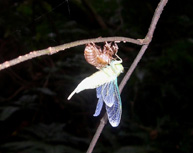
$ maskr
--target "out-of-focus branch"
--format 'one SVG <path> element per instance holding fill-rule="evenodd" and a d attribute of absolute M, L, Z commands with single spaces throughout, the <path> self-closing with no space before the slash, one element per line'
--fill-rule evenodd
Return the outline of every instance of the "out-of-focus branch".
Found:
<path fill-rule="evenodd" d="M 137 65 L 141 59 L 145 52 L 153 37 L 154 32 L 158 21 L 163 10 L 168 1 L 169 0 L 160 0 L 160 1 L 156 9 L 153 17 L 147 34 L 144 40 L 143 38 L 141 41 L 146 42 L 141 48 L 138 54 L 127 72 L 124 77 L 119 86 L 120 93 L 121 93 L 123 89 L 130 77 L 134 70 L 137 66 Z M 92 140 L 89 147 L 87 151 L 87 153 L 92 153 L 93 150 L 104 127 L 106 122 L 107 122 L 107 115 L 105 112 L 105 114 L 101 120 L 101 121 Z"/>
<path fill-rule="evenodd" d="M 94 8 L 92 6 L 89 2 L 88 0 L 82 0 L 83 4 L 86 6 L 93 16 L 94 18 L 100 26 L 102 29 L 107 29 L 107 26 L 100 15 L 98 15 Z"/>
<path fill-rule="evenodd" d="M 57 46 L 53 47 L 50 47 L 46 49 L 41 50 L 33 51 L 25 55 L 20 56 L 14 59 L 9 61 L 5 61 L 4 63 L 0 64 L 0 70 L 2 70 L 4 69 L 20 63 L 31 59 L 37 57 L 45 55 L 49 55 L 54 54 L 60 51 L 64 51 L 66 49 L 77 46 L 87 44 L 92 42 L 99 43 L 97 42 L 113 41 L 117 42 L 117 43 L 122 41 L 125 42 L 129 42 L 134 44 L 143 45 L 144 43 L 148 43 L 140 39 L 135 39 L 124 37 L 103 37 L 105 38 L 100 37 L 98 38 L 88 39 L 84 40 L 80 40 L 72 42 Z"/>
<path fill-rule="evenodd" d="M 160 1 L 156 9 L 153 17 L 147 34 L 144 40 L 144 42 L 147 42 L 147 44 L 144 44 L 140 50 L 134 61 L 127 72 L 125 76 L 121 82 L 119 88 L 120 92 L 122 92 L 122 90 L 129 79 L 134 70 L 144 54 L 153 37 L 154 32 L 159 19 L 164 7 L 165 7 L 166 3 L 167 5 L 168 0 L 160 0 Z"/>

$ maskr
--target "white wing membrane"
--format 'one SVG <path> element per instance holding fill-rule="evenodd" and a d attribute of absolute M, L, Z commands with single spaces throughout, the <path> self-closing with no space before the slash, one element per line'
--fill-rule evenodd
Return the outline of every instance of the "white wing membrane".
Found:
<path fill-rule="evenodd" d="M 67 99 L 70 100 L 72 96 L 76 93 L 78 93 L 84 90 L 89 89 L 93 89 L 98 87 L 104 84 L 112 81 L 123 71 L 123 67 L 122 64 L 118 63 L 119 64 L 114 63 L 116 64 L 112 64 L 104 68 L 99 71 L 96 72 L 89 77 L 87 77 L 79 83 L 79 84 L 75 89 L 69 96 Z"/>

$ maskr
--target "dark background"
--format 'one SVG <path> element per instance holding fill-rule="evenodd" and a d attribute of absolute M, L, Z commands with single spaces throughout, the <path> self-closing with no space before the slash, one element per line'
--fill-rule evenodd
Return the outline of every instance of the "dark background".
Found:
<path fill-rule="evenodd" d="M 152 41 L 146 53 L 121 94 L 123 111 L 120 127 L 114 128 L 107 124 L 95 148 L 94 153 L 193 153 L 193 111 L 192 103 L 193 95 L 192 91 L 193 87 L 193 15 L 192 11 L 193 1 L 169 0 L 159 21 Z M 84 46 L 78 46 L 50 56 L 45 56 L 24 62 L 0 72 L 0 153 L 80 153 L 86 151 L 104 112 L 98 117 L 93 117 L 97 101 L 95 90 L 87 90 L 73 96 L 71 100 L 67 101 L 68 96 L 82 79 L 92 74 L 96 69 L 85 61 L 83 54 Z M 44 49 L 50 46 L 54 46 L 73 41 L 84 39 L 109 36 L 124 36 L 138 39 L 145 37 L 155 9 L 159 1 L 154 0 L 70 0 L 0 0 L 0 63 L 28 53 L 34 50 Z M 119 43 L 119 55 L 123 60 L 123 65 L 126 72 L 139 51 L 140 47 L 129 43 Z M 119 81 L 123 78 L 124 74 L 120 74 Z M 96 17 L 101 17 L 100 23 Z"/>

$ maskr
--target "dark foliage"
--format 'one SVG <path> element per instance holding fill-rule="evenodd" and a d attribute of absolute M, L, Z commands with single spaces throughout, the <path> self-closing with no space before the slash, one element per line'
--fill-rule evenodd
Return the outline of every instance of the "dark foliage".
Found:
<path fill-rule="evenodd" d="M 192 109 L 193 67 L 193 26 L 192 1 L 175 0 L 168 3 L 159 22 L 152 41 L 145 55 L 129 81 L 122 94 L 123 111 L 121 125 L 117 128 L 112 128 L 108 123 L 101 136 L 94 152 L 99 153 L 142 153 L 193 153 L 193 113 Z M 94 112 L 97 100 L 95 94 L 95 90 L 84 91 L 74 96 L 71 100 L 67 102 L 67 97 L 81 80 L 97 70 L 86 62 L 83 55 L 84 46 L 79 46 L 51 56 L 40 57 L 20 64 L 0 72 L 0 153 L 54 153 L 85 152 L 102 116 L 96 118 L 92 116 Z M 137 38 L 143 38 L 147 31 L 154 11 L 159 1 L 144 0 L 104 0 L 55 0 L 1 0 L 0 5 L 0 63 L 32 51 L 54 46 L 73 41 L 82 39 L 116 35 Z M 131 44 L 119 43 L 119 54 L 123 61 L 126 71 L 139 51 L 139 47 Z M 97 16 L 101 17 L 101 21 L 97 20 Z"/>

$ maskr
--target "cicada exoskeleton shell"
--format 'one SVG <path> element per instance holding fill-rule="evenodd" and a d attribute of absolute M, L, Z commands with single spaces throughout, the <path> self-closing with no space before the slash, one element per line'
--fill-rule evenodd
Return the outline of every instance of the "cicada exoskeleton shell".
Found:
<path fill-rule="evenodd" d="M 84 49 L 84 54 L 86 61 L 90 64 L 94 66 L 98 69 L 100 69 L 104 67 L 109 64 L 110 64 L 111 60 L 115 58 L 113 56 L 117 53 L 118 49 L 118 47 L 116 43 L 112 45 L 112 43 L 109 43 L 105 42 L 105 44 L 103 48 L 103 51 L 100 46 L 98 46 L 93 43 L 87 44 L 85 50 Z"/>

